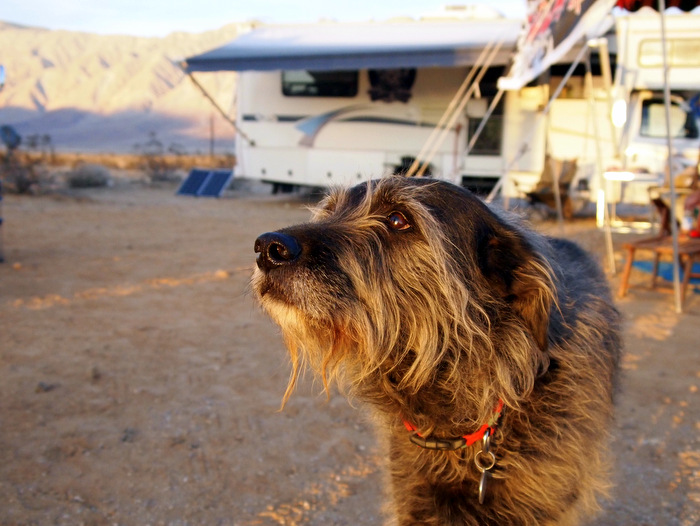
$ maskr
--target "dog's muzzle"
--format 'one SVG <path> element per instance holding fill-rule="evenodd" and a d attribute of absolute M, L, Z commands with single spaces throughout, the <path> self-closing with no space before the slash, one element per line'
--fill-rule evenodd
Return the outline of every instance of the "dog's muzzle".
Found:
<path fill-rule="evenodd" d="M 266 271 L 282 266 L 293 264 L 297 261 L 302 252 L 302 248 L 295 238 L 289 235 L 277 232 L 264 233 L 255 240 L 254 251 L 259 254 L 256 261 L 257 265 L 261 270 Z"/>

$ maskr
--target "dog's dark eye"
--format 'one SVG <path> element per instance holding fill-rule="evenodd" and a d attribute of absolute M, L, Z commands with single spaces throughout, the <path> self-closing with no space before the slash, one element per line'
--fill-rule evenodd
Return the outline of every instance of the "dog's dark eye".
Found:
<path fill-rule="evenodd" d="M 411 225 L 403 214 L 399 212 L 392 212 L 388 217 L 389 227 L 393 230 L 400 231 L 408 229 L 412 226 Z"/>

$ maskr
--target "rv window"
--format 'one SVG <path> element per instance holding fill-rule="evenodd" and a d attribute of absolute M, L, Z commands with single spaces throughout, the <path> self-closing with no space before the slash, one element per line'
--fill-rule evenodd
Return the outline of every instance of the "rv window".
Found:
<path fill-rule="evenodd" d="M 285 96 L 318 97 L 353 97 L 357 95 L 358 87 L 358 71 L 317 71 L 295 70 L 282 72 L 282 91 Z"/>
<path fill-rule="evenodd" d="M 662 138 L 667 136 L 666 119 L 664 101 L 661 99 L 648 99 L 643 101 L 642 106 L 642 119 L 640 131 L 640 135 L 644 137 Z M 697 124 L 692 111 L 685 111 L 681 106 L 676 103 L 672 103 L 670 109 L 670 115 L 671 135 L 675 138 L 686 138 L 695 139 L 699 136 Z"/>
<path fill-rule="evenodd" d="M 502 115 L 491 115 L 482 131 L 471 150 L 470 155 L 476 155 L 497 156 L 501 154 L 502 119 Z M 470 138 L 474 134 L 480 123 L 479 119 L 469 119 L 469 134 Z"/>
<path fill-rule="evenodd" d="M 496 106 L 492 114 L 489 118 L 471 150 L 470 155 L 497 156 L 501 154 L 501 142 L 503 126 L 503 99 Z M 467 143 L 481 124 L 482 117 L 477 116 L 473 117 L 468 114 L 468 132 Z M 486 107 L 492 102 L 487 98 L 482 98 Z"/>
<path fill-rule="evenodd" d="M 694 38 L 687 38 L 683 39 L 667 39 L 667 59 L 669 67 L 696 67 L 700 66 L 700 39 Z M 640 67 L 663 67 L 662 42 L 657 39 L 647 39 L 641 41 L 639 47 L 638 61 Z"/>

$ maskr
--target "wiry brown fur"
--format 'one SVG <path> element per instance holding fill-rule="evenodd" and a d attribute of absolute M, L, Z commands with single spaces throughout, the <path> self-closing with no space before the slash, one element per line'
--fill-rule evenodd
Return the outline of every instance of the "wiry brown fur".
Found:
<path fill-rule="evenodd" d="M 493 212 L 467 191 L 443 182 L 391 177 L 353 188 L 336 190 L 319 205 L 310 222 L 259 237 L 256 248 L 261 254 L 252 284 L 263 306 L 281 328 L 292 358 L 293 373 L 285 399 L 290 395 L 299 371 L 307 365 L 320 374 L 326 386 L 334 379 L 374 407 L 388 448 L 392 515 L 398 524 L 521 525 L 574 524 L 597 508 L 597 500 L 607 489 L 606 439 L 612 415 L 612 396 L 620 350 L 617 313 L 612 305 L 603 275 L 589 257 L 572 243 L 542 237 Z M 506 404 L 491 446 L 497 460 L 484 505 L 477 503 L 479 474 L 473 461 L 478 445 L 455 452 L 425 450 L 411 443 L 401 420 L 407 419 L 425 436 L 449 438 L 472 433 L 491 418 L 499 398 Z M 387 218 L 397 211 L 404 215 L 411 227 L 400 231 L 392 229 Z"/>

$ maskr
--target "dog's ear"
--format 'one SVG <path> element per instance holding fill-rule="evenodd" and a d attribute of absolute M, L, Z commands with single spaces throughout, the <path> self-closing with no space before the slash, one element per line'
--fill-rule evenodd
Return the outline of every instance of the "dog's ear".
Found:
<path fill-rule="evenodd" d="M 483 225 L 477 235 L 477 254 L 479 266 L 488 283 L 490 289 L 498 295 L 502 301 L 506 303 L 529 331 L 540 349 L 546 352 L 548 345 L 548 334 L 550 310 L 553 302 L 552 281 L 548 270 L 532 248 L 518 232 L 505 228 L 500 225 Z"/>
<path fill-rule="evenodd" d="M 533 265 L 534 262 L 530 261 L 515 271 L 516 277 L 512 289 L 511 304 L 514 310 L 527 326 L 539 348 L 545 353 L 548 347 L 550 312 L 552 304 L 552 296 L 548 277 L 541 267 Z"/>

